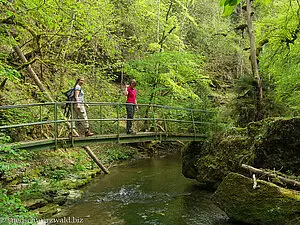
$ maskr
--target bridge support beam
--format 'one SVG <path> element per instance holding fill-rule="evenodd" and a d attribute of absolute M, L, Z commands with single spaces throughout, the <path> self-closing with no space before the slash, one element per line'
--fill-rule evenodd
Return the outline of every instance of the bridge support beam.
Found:
<path fill-rule="evenodd" d="M 109 171 L 105 168 L 97 157 L 90 148 L 89 146 L 83 146 L 83 147 L 88 154 L 99 167 L 105 174 L 109 174 Z"/>

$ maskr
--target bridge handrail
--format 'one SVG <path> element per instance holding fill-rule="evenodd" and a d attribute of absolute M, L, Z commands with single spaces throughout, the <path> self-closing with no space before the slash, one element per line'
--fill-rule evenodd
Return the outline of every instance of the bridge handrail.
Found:
<path fill-rule="evenodd" d="M 35 106 L 53 105 L 56 103 L 54 102 L 47 102 L 43 103 L 36 103 L 26 104 L 10 105 L 2 105 L 1 104 L 0 109 L 8 109 L 17 108 L 21 108 Z"/>
<path fill-rule="evenodd" d="M 153 104 L 136 104 L 140 107 L 149 107 L 150 111 L 145 118 L 141 118 L 137 117 L 133 119 L 129 119 L 121 117 L 119 111 L 120 106 L 124 106 L 129 103 L 111 102 L 84 102 L 90 106 L 116 106 L 116 117 L 108 118 L 102 118 L 101 107 L 100 108 L 100 118 L 89 118 L 88 121 L 100 121 L 101 131 L 102 135 L 102 122 L 107 121 L 125 121 L 129 120 L 140 121 L 153 121 L 154 125 L 153 126 L 155 132 L 158 132 L 158 124 L 161 120 L 161 125 L 167 135 L 173 133 L 169 131 L 169 127 L 167 126 L 167 122 L 176 123 L 185 123 L 192 124 L 193 133 L 196 137 L 196 125 L 202 124 L 206 124 L 210 125 L 214 122 L 207 121 L 203 121 L 202 114 L 200 114 L 200 121 L 196 121 L 194 117 L 195 113 L 203 113 L 210 118 L 210 114 L 216 112 L 200 109 L 186 108 L 180 107 L 168 106 Z M 58 118 L 58 110 L 60 109 L 68 103 L 76 103 L 75 101 L 71 102 L 64 101 L 62 102 L 56 102 L 34 103 L 28 104 L 10 105 L 6 105 L 0 106 L 0 110 L 18 109 L 22 108 L 35 107 L 39 107 L 40 112 L 40 116 L 39 121 L 35 122 L 23 123 L 18 124 L 4 125 L 0 126 L 0 130 L 12 128 L 16 128 L 28 126 L 41 125 L 41 129 L 43 124 L 53 124 L 54 137 L 55 141 L 58 137 L 58 124 L 63 123 L 71 123 L 70 129 L 74 128 L 71 122 L 84 121 L 84 119 L 74 119 L 72 112 L 70 118 L 62 117 L 66 119 Z M 182 119 L 170 118 L 165 118 L 165 112 L 161 112 L 159 113 L 161 117 L 156 117 L 155 115 L 156 113 L 155 108 L 165 109 L 172 110 L 182 110 L 188 112 L 188 114 L 181 114 L 185 116 L 184 117 L 188 116 L 187 120 Z M 53 107 L 48 115 L 51 118 L 46 118 L 47 120 L 43 121 L 42 114 L 42 106 L 48 106 Z M 118 122 L 117 130 L 118 136 L 120 132 L 119 128 L 120 124 Z M 152 106 L 152 110 L 150 109 Z"/>
<path fill-rule="evenodd" d="M 63 101 L 61 102 L 55 102 L 35 103 L 26 104 L 10 105 L 2 105 L 1 104 L 0 109 L 6 109 L 19 108 L 36 106 L 53 105 L 57 104 L 58 105 L 63 105 L 69 103 L 73 104 L 77 102 L 73 101 Z M 213 113 L 215 112 L 201 109 L 185 108 L 181 107 L 167 106 L 155 104 L 147 104 L 139 103 L 136 105 L 141 106 L 146 106 L 151 107 L 171 109 L 178 110 L 193 111 L 200 112 L 204 112 Z M 112 102 L 84 102 L 85 104 L 92 105 L 102 105 L 106 106 L 115 105 L 115 106 L 120 105 L 126 105 L 131 103 Z"/>

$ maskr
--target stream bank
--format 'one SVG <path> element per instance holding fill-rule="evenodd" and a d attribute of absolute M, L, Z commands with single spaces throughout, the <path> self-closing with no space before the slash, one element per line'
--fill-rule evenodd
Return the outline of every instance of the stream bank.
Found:
<path fill-rule="evenodd" d="M 5 158 L 3 154 L 2 170 L 0 180 L 1 190 L 0 195 L 0 199 L 3 204 L 0 208 L 1 215 L 3 219 L 16 218 L 38 218 L 51 218 L 60 213 L 62 213 L 66 205 L 72 204 L 76 201 L 81 198 L 83 193 L 80 189 L 90 182 L 94 178 L 103 172 L 98 167 L 86 153 L 82 148 L 74 148 L 38 151 L 26 151 L 4 145 L 3 147 L 6 152 Z M 156 155 L 164 155 L 175 151 L 180 152 L 183 145 L 176 143 L 168 143 L 151 142 L 131 145 L 113 144 L 104 144 L 91 146 L 93 151 L 108 170 L 127 160 L 141 158 L 145 158 Z"/>
<path fill-rule="evenodd" d="M 74 148 L 50 150 L 38 151 L 26 151 L 13 147 L 5 146 L 1 148 L 6 148 L 5 158 L 3 156 L 0 181 L 1 188 L 0 199 L 3 203 L 0 209 L 2 218 L 48 218 L 62 211 L 63 205 L 71 203 L 75 200 L 81 198 L 82 192 L 78 188 L 82 187 L 88 183 L 101 172 L 97 166 L 82 148 Z M 94 152 L 107 168 L 114 167 L 118 162 L 140 156 L 138 148 L 124 145 L 107 144 L 103 145 L 98 145 L 91 146 Z"/>
<path fill-rule="evenodd" d="M 278 195 L 282 201 L 271 200 L 272 204 L 266 206 L 262 203 L 268 201 L 269 191 L 256 196 L 256 203 L 249 201 L 254 195 L 262 191 L 251 192 L 254 180 L 249 183 L 247 177 L 252 177 L 252 173 L 242 168 L 242 164 L 246 164 L 258 168 L 267 170 L 275 174 L 283 176 L 289 175 L 289 178 L 299 181 L 300 156 L 299 152 L 300 144 L 300 118 L 270 118 L 255 123 L 249 123 L 245 128 L 233 128 L 223 133 L 219 133 L 214 135 L 211 141 L 200 143 L 193 143 L 184 151 L 183 158 L 183 174 L 187 177 L 209 186 L 218 190 L 218 195 L 217 204 L 225 211 L 226 211 L 232 220 L 240 221 L 255 224 L 289 224 L 291 220 L 298 221 L 300 212 L 300 195 L 299 191 L 288 190 L 282 191 L 281 187 L 294 189 L 297 188 L 282 182 L 275 177 L 263 176 L 257 176 L 257 180 L 266 180 L 275 183 L 280 186 L 275 188 L 279 194 L 281 192 L 290 193 L 286 199 L 283 195 Z M 225 184 L 227 180 L 232 180 L 232 177 L 227 177 L 233 172 L 244 176 L 246 180 L 241 182 L 244 179 L 237 179 L 236 182 L 228 182 Z M 249 191 L 241 195 L 240 187 L 242 187 L 244 183 L 248 183 Z M 239 209 L 243 209 L 243 216 L 234 216 L 240 214 Z M 270 183 L 270 190 L 273 191 L 275 184 Z M 230 196 L 239 196 L 239 200 L 230 198 Z"/>

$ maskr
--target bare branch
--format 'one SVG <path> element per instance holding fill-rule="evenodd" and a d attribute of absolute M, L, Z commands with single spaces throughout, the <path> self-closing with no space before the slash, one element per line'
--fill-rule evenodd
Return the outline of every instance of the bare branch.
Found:
<path fill-rule="evenodd" d="M 246 169 L 254 173 L 255 173 L 268 176 L 269 177 L 276 178 L 280 180 L 282 182 L 286 184 L 288 184 L 292 186 L 300 188 L 300 182 L 292 179 L 287 178 L 280 176 L 279 176 L 275 173 L 273 173 L 261 170 L 245 164 L 242 164 L 242 168 Z"/>

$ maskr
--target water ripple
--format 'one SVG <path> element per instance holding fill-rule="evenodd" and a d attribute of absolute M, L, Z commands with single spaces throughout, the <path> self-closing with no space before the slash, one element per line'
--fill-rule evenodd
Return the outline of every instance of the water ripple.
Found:
<path fill-rule="evenodd" d="M 96 198 L 96 202 L 100 203 L 105 202 L 119 202 L 127 204 L 136 203 L 144 203 L 155 202 L 159 201 L 160 202 L 164 202 L 168 201 L 172 198 L 179 196 L 180 194 L 158 193 L 157 192 L 151 193 L 146 193 L 139 189 L 140 186 L 131 185 L 129 186 L 124 186 L 120 188 L 121 189 L 115 191 L 105 192 L 98 194 Z"/>

